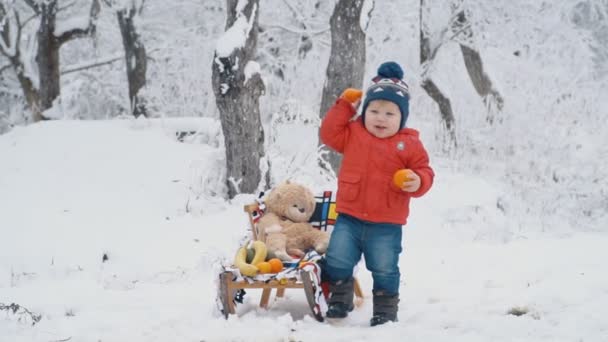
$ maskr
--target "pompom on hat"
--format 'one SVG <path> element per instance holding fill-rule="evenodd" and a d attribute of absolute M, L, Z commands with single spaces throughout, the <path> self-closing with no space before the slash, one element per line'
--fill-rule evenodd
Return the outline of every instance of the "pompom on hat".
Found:
<path fill-rule="evenodd" d="M 409 87 L 403 80 L 404 73 L 400 65 L 395 62 L 390 61 L 381 64 L 378 69 L 377 74 L 372 80 L 372 85 L 367 89 L 362 108 L 362 117 L 365 121 L 365 112 L 369 103 L 374 100 L 380 99 L 390 101 L 394 103 L 399 107 L 401 114 L 400 129 L 404 128 L 409 114 Z"/>

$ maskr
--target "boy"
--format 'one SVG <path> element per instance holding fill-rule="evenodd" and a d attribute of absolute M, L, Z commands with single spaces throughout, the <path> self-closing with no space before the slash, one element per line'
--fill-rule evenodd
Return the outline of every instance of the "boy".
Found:
<path fill-rule="evenodd" d="M 327 318 L 345 318 L 353 308 L 353 269 L 363 255 L 373 278 L 373 315 L 370 321 L 371 326 L 397 320 L 399 297 L 399 255 L 401 251 L 402 227 L 407 222 L 410 198 L 423 196 L 432 186 L 434 173 L 429 164 L 429 158 L 416 130 L 405 127 L 409 111 L 409 94 L 407 85 L 403 80 L 403 71 L 396 62 L 386 62 L 380 66 L 371 86 L 367 89 L 360 119 L 352 120 L 360 101 L 360 96 L 353 96 L 354 89 L 347 89 L 323 119 L 320 130 L 320 137 L 325 144 L 344 155 L 338 177 L 337 208 L 339 215 L 332 234 L 326 255 L 325 266 L 330 283 Z M 393 175 L 398 171 L 408 174 L 406 180 L 394 181 Z"/>

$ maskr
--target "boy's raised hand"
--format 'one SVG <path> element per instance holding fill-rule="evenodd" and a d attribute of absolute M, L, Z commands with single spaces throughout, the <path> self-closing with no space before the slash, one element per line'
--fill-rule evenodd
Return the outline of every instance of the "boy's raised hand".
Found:
<path fill-rule="evenodd" d="M 420 177 L 416 173 L 409 169 L 401 169 L 396 172 L 393 177 L 393 181 L 395 186 L 399 187 L 403 191 L 412 193 L 417 191 L 421 185 L 421 181 Z"/>
<path fill-rule="evenodd" d="M 361 90 L 353 88 L 346 88 L 348 89 L 344 90 L 340 97 L 351 103 L 351 105 L 355 108 L 357 108 L 360 104 L 363 93 Z"/>

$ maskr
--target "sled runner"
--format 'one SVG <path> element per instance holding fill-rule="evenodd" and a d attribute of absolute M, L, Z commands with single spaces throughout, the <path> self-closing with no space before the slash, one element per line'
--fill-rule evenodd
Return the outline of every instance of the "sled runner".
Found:
<path fill-rule="evenodd" d="M 281 272 L 273 274 L 260 274 L 253 277 L 242 276 L 237 270 L 228 267 L 219 275 L 218 298 L 218 303 L 225 318 L 236 313 L 236 303 L 242 303 L 245 289 L 262 289 L 262 293 L 259 306 L 267 309 L 272 289 L 276 289 L 276 297 L 283 297 L 286 289 L 304 289 L 308 305 L 314 317 L 320 322 L 324 320 L 323 316 L 327 309 L 325 298 L 328 293 L 328 284 L 321 279 L 322 266 L 319 262 L 322 258 L 316 251 L 308 251 L 305 256 L 291 264 L 284 263 L 285 268 Z M 317 196 L 315 210 L 309 222 L 316 228 L 331 232 L 337 216 L 331 191 L 325 191 L 321 196 Z M 265 206 L 260 198 L 256 203 L 246 205 L 243 210 L 248 214 L 252 240 L 258 240 L 258 235 L 257 223 L 264 213 Z M 354 287 L 355 301 L 357 306 L 363 302 L 363 295 L 359 283 L 355 277 Z"/>

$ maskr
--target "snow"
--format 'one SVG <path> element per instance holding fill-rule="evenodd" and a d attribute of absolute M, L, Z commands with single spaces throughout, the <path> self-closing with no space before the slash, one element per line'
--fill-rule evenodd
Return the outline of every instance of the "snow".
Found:
<path fill-rule="evenodd" d="M 215 282 L 220 263 L 230 261 L 246 232 L 247 220 L 242 208 L 254 195 L 240 195 L 228 202 L 209 190 L 220 190 L 224 162 L 221 148 L 195 139 L 177 141 L 175 132 L 193 130 L 217 140 L 217 128 L 202 129 L 214 123 L 199 119 L 134 119 L 103 121 L 53 121 L 18 127 L 0 137 L 0 304 L 16 303 L 43 317 L 37 325 L 10 312 L 0 310 L 1 341 L 288 341 L 604 341 L 608 339 L 608 277 L 604 264 L 608 257 L 608 236 L 605 231 L 583 232 L 575 228 L 540 231 L 534 227 L 518 230 L 508 226 L 511 219 L 496 207 L 498 198 L 508 196 L 510 188 L 497 173 L 476 174 L 459 172 L 448 159 L 432 158 L 437 174 L 435 186 L 425 197 L 412 201 L 412 213 L 404 235 L 404 251 L 400 260 L 402 277 L 399 322 L 372 328 L 368 326 L 372 308 L 370 274 L 362 267 L 358 275 L 367 299 L 342 322 L 318 323 L 311 317 L 302 291 L 287 290 L 285 299 L 272 300 L 268 311 L 257 307 L 261 292 L 249 289 L 244 304 L 237 306 L 238 315 L 225 320 L 217 311 Z M 298 121 L 285 123 L 282 129 L 317 134 L 308 127 L 297 128 Z M 506 313 L 514 308 L 528 312 L 518 317 Z M 200 179 L 214 174 L 218 177 L 215 182 Z"/>
<path fill-rule="evenodd" d="M 361 31 L 366 32 L 369 24 L 372 13 L 374 9 L 375 4 L 375 0 L 365 0 L 362 7 L 361 12 L 359 24 L 360 24 Z"/>
<path fill-rule="evenodd" d="M 237 11 L 237 18 L 233 25 L 229 28 L 226 31 L 222 36 L 217 39 L 216 48 L 215 50 L 218 57 L 228 57 L 235 50 L 244 47 L 248 36 L 253 26 L 255 18 L 257 14 L 257 5 L 254 5 L 250 19 L 247 18 L 242 11 L 244 7 L 242 4 L 243 0 L 240 0 L 239 5 L 238 5 L 241 11 Z"/>
<path fill-rule="evenodd" d="M 248 61 L 244 69 L 245 80 L 244 83 L 246 84 L 248 80 L 256 74 L 260 74 L 261 73 L 261 69 L 260 64 L 254 61 Z"/>
<path fill-rule="evenodd" d="M 54 32 L 55 37 L 60 37 L 67 32 L 75 30 L 85 30 L 89 26 L 90 18 L 88 14 L 87 15 L 79 16 L 72 17 L 64 20 L 57 21 L 57 23 Z"/>

